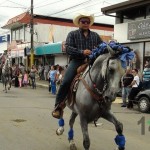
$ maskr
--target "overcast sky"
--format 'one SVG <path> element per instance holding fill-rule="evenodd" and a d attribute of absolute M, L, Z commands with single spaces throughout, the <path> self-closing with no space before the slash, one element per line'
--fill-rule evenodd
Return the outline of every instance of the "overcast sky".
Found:
<path fill-rule="evenodd" d="M 114 19 L 113 17 L 109 17 L 103 16 L 101 12 L 101 8 L 104 7 L 118 3 L 123 2 L 128 0 L 33 0 L 34 4 L 34 13 L 37 14 L 55 17 L 63 18 L 72 19 L 75 14 L 79 12 L 86 11 L 90 12 L 90 13 L 94 14 L 96 23 L 103 23 L 114 24 Z M 9 19 L 18 15 L 24 12 L 29 11 L 30 11 L 31 0 L 0 0 L 0 27 L 6 24 Z M 5 30 L 0 29 L 0 33 L 5 32 Z"/>

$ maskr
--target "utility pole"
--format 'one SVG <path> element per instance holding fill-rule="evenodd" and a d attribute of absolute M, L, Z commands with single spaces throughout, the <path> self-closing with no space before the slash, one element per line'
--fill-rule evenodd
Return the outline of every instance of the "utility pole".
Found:
<path fill-rule="evenodd" d="M 33 11 L 33 0 L 31 0 L 31 11 L 30 18 L 31 16 L 30 21 L 30 27 L 31 41 L 31 49 L 30 62 L 31 67 L 32 65 L 33 63 L 34 65 L 34 43 L 33 39 L 34 33 L 34 28 L 33 23 L 34 25 L 33 18 L 34 18 Z"/>

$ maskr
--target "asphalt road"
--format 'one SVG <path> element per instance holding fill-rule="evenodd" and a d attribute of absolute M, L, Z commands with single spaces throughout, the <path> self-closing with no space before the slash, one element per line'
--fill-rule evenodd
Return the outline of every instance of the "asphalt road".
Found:
<path fill-rule="evenodd" d="M 35 90 L 28 88 L 16 88 L 12 87 L 12 89 L 6 93 L 3 92 L 2 84 L 0 82 L 0 150 L 69 150 L 68 136 L 68 123 L 71 112 L 67 107 L 65 110 L 64 118 L 65 120 L 65 133 L 61 136 L 56 136 L 55 132 L 57 128 L 57 120 L 51 117 L 51 112 L 53 108 L 55 97 L 49 93 L 47 89 L 43 88 L 38 88 Z M 127 108 L 121 108 L 120 104 L 112 104 L 112 111 L 115 115 L 124 125 L 124 134 L 126 137 L 126 150 L 149 150 L 150 146 L 150 121 L 150 114 L 143 114 L 139 112 L 136 107 L 132 110 L 128 110 Z M 117 134 L 113 125 L 107 121 L 99 118 L 98 122 L 100 125 L 96 128 L 93 123 L 89 124 L 89 131 L 91 142 L 90 150 L 96 150 L 100 149 L 103 150 L 113 150 L 116 148 L 116 144 L 114 143 L 114 139 Z M 78 150 L 83 150 L 82 143 L 82 135 L 81 131 L 79 118 L 77 118 L 75 124 L 74 128 L 75 132 L 75 137 L 74 137 Z M 138 123 L 139 119 L 141 121 Z"/>

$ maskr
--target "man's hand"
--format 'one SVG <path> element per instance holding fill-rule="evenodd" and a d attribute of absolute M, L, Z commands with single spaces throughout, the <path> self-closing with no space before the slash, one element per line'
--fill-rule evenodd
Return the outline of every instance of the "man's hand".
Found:
<path fill-rule="evenodd" d="M 87 56 L 91 54 L 91 50 L 86 49 L 86 50 L 83 51 L 83 54 Z"/>

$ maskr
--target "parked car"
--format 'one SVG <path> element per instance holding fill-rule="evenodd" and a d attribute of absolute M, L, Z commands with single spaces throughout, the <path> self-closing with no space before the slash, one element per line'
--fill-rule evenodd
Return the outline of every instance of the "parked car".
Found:
<path fill-rule="evenodd" d="M 143 112 L 144 113 L 148 112 L 150 109 L 150 89 L 145 90 L 141 91 L 140 91 L 135 98 L 133 102 L 134 103 L 138 105 L 139 111 Z"/>

